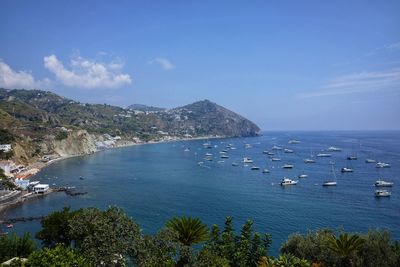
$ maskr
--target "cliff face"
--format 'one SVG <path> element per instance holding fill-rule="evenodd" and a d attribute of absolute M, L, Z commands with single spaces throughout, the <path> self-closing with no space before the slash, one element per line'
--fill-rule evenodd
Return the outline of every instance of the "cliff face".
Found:
<path fill-rule="evenodd" d="M 88 132 L 84 130 L 80 130 L 69 133 L 67 138 L 62 140 L 54 140 L 49 143 L 50 149 L 62 157 L 71 156 L 88 154 L 92 153 L 96 151 L 96 146 L 95 144 L 97 139 L 95 135 L 88 134 Z"/>

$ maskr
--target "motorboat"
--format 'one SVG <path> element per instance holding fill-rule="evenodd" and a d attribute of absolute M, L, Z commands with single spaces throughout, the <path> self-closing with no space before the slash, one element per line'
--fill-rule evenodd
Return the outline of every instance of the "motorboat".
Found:
<path fill-rule="evenodd" d="M 284 153 L 294 153 L 294 151 L 290 149 L 284 149 Z"/>
<path fill-rule="evenodd" d="M 235 167 L 239 165 L 238 163 L 234 162 L 233 161 L 232 166 L 234 166 Z"/>
<path fill-rule="evenodd" d="M 268 152 L 270 151 L 266 151 L 266 150 L 261 153 L 266 154 L 270 153 Z"/>
<path fill-rule="evenodd" d="M 185 152 L 189 152 L 191 150 L 189 148 L 185 148 L 184 151 Z"/>
<path fill-rule="evenodd" d="M 291 185 L 295 185 L 299 182 L 298 181 L 292 180 L 288 178 L 285 177 L 285 179 L 284 177 L 280 183 L 281 186 Z"/>
<path fill-rule="evenodd" d="M 378 187 L 392 187 L 394 183 L 393 182 L 389 182 L 382 180 L 378 180 L 375 182 L 375 186 Z"/>
<path fill-rule="evenodd" d="M 353 169 L 352 168 L 344 167 L 342 169 L 341 167 L 341 172 L 344 173 L 353 172 Z"/>
<path fill-rule="evenodd" d="M 357 156 L 353 155 L 349 155 L 351 156 L 347 156 L 347 160 L 357 160 L 358 159 Z"/>
<path fill-rule="evenodd" d="M 243 159 L 243 163 L 253 163 L 253 160 L 251 158 L 247 157 L 246 157 L 244 158 Z"/>
<path fill-rule="evenodd" d="M 248 148 L 252 148 L 252 145 L 250 144 L 245 144 L 245 148 L 248 149 Z"/>
<path fill-rule="evenodd" d="M 331 157 L 331 154 L 327 153 L 321 153 L 317 154 L 317 157 Z"/>
<path fill-rule="evenodd" d="M 289 164 L 285 164 L 281 167 L 284 169 L 292 169 L 294 166 L 295 165 Z"/>
<path fill-rule="evenodd" d="M 304 163 L 315 163 L 315 160 L 311 159 L 308 159 L 308 158 L 304 160 Z"/>
<path fill-rule="evenodd" d="M 268 152 L 267 155 L 272 156 L 276 153 L 270 152 Z"/>
<path fill-rule="evenodd" d="M 288 143 L 291 144 L 297 144 L 302 143 L 298 140 L 292 139 L 294 140 L 289 140 Z"/>
<path fill-rule="evenodd" d="M 391 196 L 391 192 L 390 192 L 386 190 L 376 190 L 375 192 L 375 196 L 378 197 L 389 197 Z"/>
<path fill-rule="evenodd" d="M 211 153 L 206 153 L 205 156 L 210 157 L 208 156 L 213 156 L 213 154 Z"/>
<path fill-rule="evenodd" d="M 323 184 L 323 186 L 336 186 L 337 184 L 337 182 L 335 181 L 325 181 Z"/>
<path fill-rule="evenodd" d="M 328 148 L 328 151 L 331 152 L 338 152 L 343 151 L 341 149 L 337 147 L 332 146 Z"/>
<path fill-rule="evenodd" d="M 378 162 L 377 164 L 376 162 L 376 168 L 390 168 L 391 167 L 390 164 L 382 162 Z"/>
<path fill-rule="evenodd" d="M 308 175 L 303 173 L 303 174 L 298 175 L 298 178 L 307 178 L 308 176 Z"/>
<path fill-rule="evenodd" d="M 272 150 L 282 150 L 282 148 L 278 146 L 274 145 L 272 148 Z"/>
<path fill-rule="evenodd" d="M 281 159 L 279 158 L 273 157 L 272 156 L 271 161 L 281 161 Z"/>
<path fill-rule="evenodd" d="M 252 170 L 260 170 L 260 167 L 256 166 L 252 166 L 251 169 Z"/>
<path fill-rule="evenodd" d="M 224 154 L 223 154 L 219 157 L 222 159 L 227 159 L 230 157 L 228 155 Z"/>
<path fill-rule="evenodd" d="M 376 160 L 372 159 L 367 159 L 366 158 L 365 163 L 376 163 Z"/>
<path fill-rule="evenodd" d="M 271 172 L 267 169 L 263 169 L 262 172 L 263 173 L 269 173 Z"/>

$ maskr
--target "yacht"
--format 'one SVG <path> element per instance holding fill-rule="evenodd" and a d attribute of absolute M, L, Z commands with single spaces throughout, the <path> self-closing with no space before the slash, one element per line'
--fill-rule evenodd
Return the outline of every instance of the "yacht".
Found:
<path fill-rule="evenodd" d="M 289 164 L 285 164 L 281 167 L 284 169 L 292 169 L 294 166 L 295 165 Z"/>
<path fill-rule="evenodd" d="M 299 182 L 298 181 L 292 180 L 288 178 L 284 177 L 286 178 L 283 178 L 280 184 L 281 184 L 281 186 L 291 185 L 295 185 Z"/>
<path fill-rule="evenodd" d="M 257 166 L 253 166 L 252 165 L 251 170 L 258 170 L 261 168 Z"/>
<path fill-rule="evenodd" d="M 247 157 L 243 158 L 243 163 L 253 163 L 253 160 L 250 158 Z"/>
<path fill-rule="evenodd" d="M 268 152 L 267 155 L 272 156 L 275 154 L 272 152 Z"/>
<path fill-rule="evenodd" d="M 227 159 L 230 157 L 228 155 L 224 154 L 223 154 L 219 157 L 222 159 Z"/>
<path fill-rule="evenodd" d="M 321 153 L 317 154 L 317 157 L 331 157 L 331 154 L 327 153 Z"/>
<path fill-rule="evenodd" d="M 271 172 L 267 169 L 263 169 L 262 173 L 269 173 Z"/>
<path fill-rule="evenodd" d="M 375 186 L 378 187 L 391 187 L 393 186 L 393 182 L 389 182 L 382 180 L 378 180 L 375 182 Z"/>
<path fill-rule="evenodd" d="M 188 148 L 184 149 L 184 152 L 189 152 L 190 150 L 191 149 Z"/>
<path fill-rule="evenodd" d="M 349 155 L 351 156 L 347 156 L 347 160 L 357 160 L 357 156 L 353 155 Z"/>
<path fill-rule="evenodd" d="M 205 156 L 208 156 L 206 157 L 211 156 L 214 154 L 208 153 L 206 153 Z"/>
<path fill-rule="evenodd" d="M 336 176 L 333 164 L 332 165 L 331 171 L 332 173 L 333 179 L 331 180 L 327 180 L 323 182 L 322 186 L 336 186 L 337 184 L 336 180 Z"/>
<path fill-rule="evenodd" d="M 367 159 L 366 158 L 365 163 L 376 163 L 376 160 L 372 159 Z"/>
<path fill-rule="evenodd" d="M 390 164 L 382 162 L 378 162 L 377 164 L 376 162 L 376 168 L 390 168 Z"/>
<path fill-rule="evenodd" d="M 272 156 L 271 161 L 281 161 L 281 159 L 279 158 L 273 157 Z"/>
<path fill-rule="evenodd" d="M 333 146 L 332 146 L 328 148 L 328 151 L 333 152 L 338 152 L 343 151 L 341 149 Z"/>
<path fill-rule="evenodd" d="M 268 152 L 270 151 L 266 151 L 266 150 L 261 153 L 266 154 L 270 153 Z"/>
<path fill-rule="evenodd" d="M 251 144 L 245 144 L 245 148 L 247 149 L 252 147 Z"/>
<path fill-rule="evenodd" d="M 294 153 L 294 151 L 290 149 L 284 149 L 284 153 Z"/>
<path fill-rule="evenodd" d="M 297 144 L 302 143 L 298 140 L 289 140 L 288 143 L 291 144 Z"/>
<path fill-rule="evenodd" d="M 386 190 L 376 190 L 375 192 L 375 196 L 378 197 L 389 197 L 391 196 L 391 192 L 390 192 Z"/>
<path fill-rule="evenodd" d="M 311 159 L 308 159 L 308 158 L 304 160 L 304 163 L 315 163 L 315 160 Z"/>
<path fill-rule="evenodd" d="M 343 167 L 341 170 L 342 173 L 353 172 L 353 169 L 347 167 Z"/>
<path fill-rule="evenodd" d="M 304 174 L 301 174 L 297 177 L 300 178 L 307 178 L 308 176 L 309 175 L 302 173 Z"/>
<path fill-rule="evenodd" d="M 278 146 L 274 145 L 272 148 L 272 150 L 282 150 L 282 148 Z"/>

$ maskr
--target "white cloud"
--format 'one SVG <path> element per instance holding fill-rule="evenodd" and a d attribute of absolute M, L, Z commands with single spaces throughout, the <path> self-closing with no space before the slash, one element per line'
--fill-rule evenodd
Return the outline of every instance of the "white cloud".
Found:
<path fill-rule="evenodd" d="M 167 71 L 171 70 L 175 68 L 175 64 L 174 66 L 168 59 L 164 58 L 156 58 L 150 61 L 149 60 L 149 64 L 153 64 L 155 63 L 160 65 L 163 69 Z"/>
<path fill-rule="evenodd" d="M 334 79 L 329 82 L 319 90 L 313 92 L 301 94 L 300 97 L 318 97 L 323 96 L 342 95 L 356 93 L 369 92 L 387 90 L 400 89 L 400 69 L 397 68 L 389 70 L 376 72 L 364 72 L 341 76 Z"/>
<path fill-rule="evenodd" d="M 390 50 L 400 50 L 400 42 L 395 43 L 389 44 L 384 46 L 385 49 Z"/>
<path fill-rule="evenodd" d="M 35 80 L 33 76 L 30 72 L 22 70 L 23 71 L 17 71 L 13 70 L 10 66 L 0 59 L 0 87 L 11 89 L 44 89 L 48 87 L 51 83 L 49 79 L 39 80 Z"/>
<path fill-rule="evenodd" d="M 123 68 L 123 63 L 118 60 L 109 63 L 97 62 L 98 61 L 83 58 L 78 55 L 71 58 L 70 63 L 70 69 L 67 69 L 60 60 L 59 61 L 55 55 L 44 57 L 44 66 L 55 75 L 60 82 L 67 86 L 73 87 L 90 88 L 88 89 L 97 88 L 117 88 L 132 83 L 132 80 L 129 74 L 124 74 L 119 71 Z"/>

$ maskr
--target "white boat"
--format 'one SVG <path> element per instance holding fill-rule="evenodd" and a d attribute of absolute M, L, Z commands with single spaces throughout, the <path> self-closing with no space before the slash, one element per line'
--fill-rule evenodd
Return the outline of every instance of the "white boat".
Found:
<path fill-rule="evenodd" d="M 392 187 L 394 183 L 393 182 L 389 182 L 382 180 L 378 180 L 375 182 L 375 186 L 378 187 Z"/>
<path fill-rule="evenodd" d="M 252 145 L 250 144 L 245 144 L 245 148 L 248 149 L 248 148 L 252 148 Z"/>
<path fill-rule="evenodd" d="M 365 163 L 376 163 L 376 160 L 372 159 L 367 159 L 366 158 Z"/>
<path fill-rule="evenodd" d="M 331 180 L 327 180 L 323 182 L 322 186 L 335 186 L 337 185 L 336 178 L 335 169 L 334 171 L 333 163 L 332 165 L 331 171 L 332 173 L 333 179 Z"/>
<path fill-rule="evenodd" d="M 252 165 L 251 170 L 258 170 L 261 168 L 257 166 L 253 166 Z"/>
<path fill-rule="evenodd" d="M 235 167 L 239 165 L 238 163 L 233 162 L 232 165 L 233 166 Z"/>
<path fill-rule="evenodd" d="M 304 163 L 315 163 L 315 160 L 311 159 L 308 159 L 308 158 L 304 160 Z"/>
<path fill-rule="evenodd" d="M 378 197 L 389 197 L 391 196 L 391 192 L 390 192 L 386 190 L 376 190 L 375 192 L 375 196 Z"/>
<path fill-rule="evenodd" d="M 297 177 L 300 178 L 307 178 L 308 176 L 309 175 L 302 173 L 304 174 L 301 174 Z"/>
<path fill-rule="evenodd" d="M 268 154 L 270 152 L 268 151 L 263 151 L 262 153 L 264 154 Z"/>
<path fill-rule="evenodd" d="M 222 159 L 227 159 L 230 157 L 228 155 L 224 154 L 223 154 L 219 157 Z"/>
<path fill-rule="evenodd" d="M 189 152 L 190 150 L 191 149 L 187 148 L 183 151 L 185 152 Z"/>
<path fill-rule="evenodd" d="M 274 145 L 272 148 L 272 150 L 282 150 L 282 148 L 278 146 Z"/>
<path fill-rule="evenodd" d="M 272 160 L 270 161 L 281 161 L 281 159 L 279 158 L 274 157 L 270 159 Z"/>
<path fill-rule="evenodd" d="M 269 173 L 271 172 L 267 169 L 263 169 L 262 173 Z"/>
<path fill-rule="evenodd" d="M 244 158 L 243 159 L 243 163 L 253 163 L 253 160 L 251 158 L 247 157 L 246 157 Z"/>
<path fill-rule="evenodd" d="M 207 142 L 205 143 L 203 143 L 203 147 L 206 148 L 211 149 L 212 147 L 211 143 Z"/>
<path fill-rule="evenodd" d="M 214 154 L 208 153 L 206 153 L 205 156 L 208 156 L 206 157 L 211 156 Z"/>
<path fill-rule="evenodd" d="M 353 169 L 347 167 L 343 167 L 341 170 L 342 173 L 353 172 Z"/>
<path fill-rule="evenodd" d="M 347 157 L 347 160 L 357 160 L 358 159 L 357 156 L 353 155 L 351 155 Z"/>
<path fill-rule="evenodd" d="M 317 154 L 317 157 L 331 157 L 331 154 L 327 153 L 321 153 Z"/>
<path fill-rule="evenodd" d="M 291 185 L 295 185 L 299 182 L 298 181 L 292 180 L 288 178 L 284 177 L 286 178 L 283 178 L 281 182 L 280 181 L 281 186 Z"/>
<path fill-rule="evenodd" d="M 341 149 L 333 146 L 332 146 L 328 148 L 328 151 L 333 152 L 338 152 L 343 151 Z"/>
<path fill-rule="evenodd" d="M 267 155 L 272 156 L 275 154 L 272 152 L 268 152 Z"/>
<path fill-rule="evenodd" d="M 298 140 L 296 140 L 292 139 L 294 140 L 289 140 L 288 143 L 291 144 L 297 144 L 302 143 Z"/>
<path fill-rule="evenodd" d="M 289 164 L 285 164 L 281 167 L 284 169 L 292 169 L 294 166 L 295 165 Z"/>
<path fill-rule="evenodd" d="M 382 162 L 378 162 L 377 164 L 376 162 L 376 168 L 390 168 L 391 167 L 390 164 Z"/>
<path fill-rule="evenodd" d="M 294 151 L 290 149 L 284 149 L 284 153 L 294 153 Z"/>

